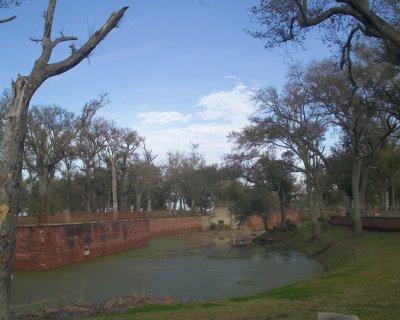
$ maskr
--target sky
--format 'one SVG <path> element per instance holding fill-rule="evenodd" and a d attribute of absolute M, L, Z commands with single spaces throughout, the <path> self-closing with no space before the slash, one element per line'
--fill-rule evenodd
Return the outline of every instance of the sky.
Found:
<path fill-rule="evenodd" d="M 54 17 L 53 38 L 61 33 L 78 37 L 77 46 L 85 42 L 92 30 L 96 30 L 106 21 L 110 14 L 124 6 L 129 6 L 121 25 L 110 33 L 90 58 L 66 73 L 49 79 L 36 92 L 30 105 L 57 105 L 78 114 L 86 102 L 107 92 L 110 103 L 99 112 L 99 116 L 115 121 L 119 126 L 132 128 L 146 138 L 146 145 L 162 162 L 168 151 L 188 151 L 191 143 L 199 144 L 199 152 L 203 154 L 208 163 L 220 163 L 223 155 L 231 151 L 231 145 L 226 136 L 233 130 L 239 130 L 248 124 L 248 117 L 257 110 L 251 97 L 258 89 L 271 86 L 281 88 L 285 81 L 285 75 L 290 64 L 305 63 L 326 57 L 330 54 L 316 34 L 312 34 L 306 42 L 307 50 L 290 46 L 275 49 L 271 51 L 265 49 L 261 41 L 250 36 L 245 30 L 257 30 L 258 26 L 251 18 L 249 8 L 256 4 L 257 0 L 95 0 L 59 0 Z M 16 14 L 18 18 L 9 23 L 0 25 L 0 37 L 3 42 L 0 63 L 0 89 L 10 88 L 11 79 L 16 79 L 18 74 L 28 75 L 42 48 L 29 38 L 41 38 L 43 31 L 43 13 L 48 5 L 46 0 L 26 0 L 21 7 L 0 11 L 0 18 Z M 68 43 L 56 49 L 51 61 L 63 60 L 69 53 Z"/>

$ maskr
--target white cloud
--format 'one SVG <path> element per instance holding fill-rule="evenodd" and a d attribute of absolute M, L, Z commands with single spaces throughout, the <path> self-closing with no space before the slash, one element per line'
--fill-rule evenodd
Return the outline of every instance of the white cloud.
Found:
<path fill-rule="evenodd" d="M 243 84 L 239 83 L 231 91 L 218 91 L 210 94 L 199 99 L 197 106 L 205 109 L 197 115 L 204 120 L 221 120 L 230 122 L 245 123 L 250 114 L 255 111 L 255 105 L 252 100 L 255 91 L 250 90 Z"/>
<path fill-rule="evenodd" d="M 231 144 L 227 141 L 227 134 L 233 130 L 239 130 L 247 124 L 249 115 L 255 111 L 256 107 L 252 100 L 254 92 L 241 83 L 237 83 L 231 90 L 223 90 L 214 92 L 200 98 L 197 103 L 196 107 L 200 109 L 198 113 L 194 114 L 184 114 L 176 111 L 164 112 L 153 112 L 139 113 L 137 117 L 140 119 L 140 124 L 137 128 L 138 132 L 146 138 L 147 145 L 157 154 L 159 155 L 158 159 L 164 159 L 168 151 L 188 151 L 191 143 L 199 143 L 199 152 L 203 153 L 208 163 L 219 163 L 223 155 L 230 152 L 231 148 Z"/>
<path fill-rule="evenodd" d="M 140 124 L 153 125 L 170 125 L 176 123 L 186 123 L 190 121 L 192 117 L 192 114 L 184 115 L 181 113 L 173 111 L 168 111 L 170 112 L 152 112 L 140 113 L 136 116 L 140 119 Z"/>
<path fill-rule="evenodd" d="M 168 151 L 181 151 L 188 152 L 190 147 L 191 143 L 199 143 L 199 152 L 204 154 L 205 158 L 208 163 L 217 163 L 221 162 L 221 158 L 225 153 L 229 153 L 231 146 L 226 137 L 229 132 L 235 129 L 239 129 L 227 124 L 189 124 L 182 128 L 167 128 L 159 130 L 150 130 L 145 128 L 138 130 L 142 135 L 146 137 L 147 144 L 153 149 L 155 153 L 160 155 L 161 158 L 165 157 Z"/>
<path fill-rule="evenodd" d="M 240 78 L 234 75 L 228 75 L 224 77 L 226 78 L 224 79 L 231 80 L 235 80 L 239 82 L 241 81 Z"/>

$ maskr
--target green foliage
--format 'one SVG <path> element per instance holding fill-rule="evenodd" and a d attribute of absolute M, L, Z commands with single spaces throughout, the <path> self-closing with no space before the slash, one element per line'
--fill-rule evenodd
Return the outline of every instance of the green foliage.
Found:
<path fill-rule="evenodd" d="M 209 230 L 214 231 L 229 231 L 231 229 L 230 226 L 225 224 L 221 225 L 213 223 L 211 223 L 209 229 Z"/>
<path fill-rule="evenodd" d="M 289 221 L 286 225 L 285 229 L 283 230 L 286 231 L 291 232 L 296 230 L 297 229 L 297 225 L 292 222 Z"/>
<path fill-rule="evenodd" d="M 246 186 L 241 183 L 237 181 L 233 181 L 225 186 L 225 198 L 234 212 L 242 216 L 246 216 L 250 215 L 254 213 L 260 213 L 265 214 L 270 211 L 271 203 L 265 188 L 254 186 Z"/>
<path fill-rule="evenodd" d="M 211 222 L 209 229 L 212 231 L 216 231 L 218 226 L 216 225 L 218 224 L 212 223 Z"/>

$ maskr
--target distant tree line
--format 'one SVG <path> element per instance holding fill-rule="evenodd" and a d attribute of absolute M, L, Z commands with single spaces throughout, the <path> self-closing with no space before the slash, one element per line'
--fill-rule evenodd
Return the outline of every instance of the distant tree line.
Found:
<path fill-rule="evenodd" d="M 116 123 L 97 116 L 96 112 L 108 102 L 105 94 L 85 104 L 79 116 L 58 106 L 32 106 L 28 112 L 27 121 L 27 132 L 25 141 L 21 208 L 27 208 L 32 214 L 41 216 L 62 211 L 134 211 L 145 210 L 150 211 L 154 208 L 169 208 L 174 215 L 178 209 L 190 208 L 193 212 L 204 212 L 213 205 L 212 194 L 217 177 L 215 166 L 207 166 L 202 155 L 197 152 L 198 145 L 193 145 L 189 153 L 169 152 L 166 163 L 157 165 L 154 160 L 158 157 L 146 144 L 145 139 L 132 129 L 119 127 Z M 9 99 L 9 92 L 4 90 L 0 102 L 0 139 L 4 133 L 5 109 Z"/>
<path fill-rule="evenodd" d="M 398 141 L 399 117 L 397 72 L 392 65 L 368 61 L 368 48 L 363 48 L 353 65 L 352 78 L 332 60 L 313 63 L 307 66 L 295 66 L 290 69 L 285 87 L 279 92 L 273 88 L 262 89 L 254 97 L 259 109 L 250 119 L 250 125 L 240 131 L 232 132 L 230 137 L 235 146 L 222 166 L 205 164 L 204 156 L 198 152 L 198 145 L 193 144 L 188 152 L 171 151 L 161 163 L 140 134 L 132 129 L 118 127 L 116 123 L 97 116 L 97 111 L 108 103 L 106 94 L 87 103 L 78 115 L 57 106 L 33 106 L 28 113 L 28 127 L 25 144 L 24 168 L 21 209 L 28 208 L 31 213 L 39 216 L 64 211 L 129 211 L 167 209 L 174 215 L 180 210 L 204 213 L 215 205 L 226 205 L 242 217 L 256 212 L 266 217 L 271 210 L 280 208 L 282 227 L 286 224 L 286 213 L 290 205 L 310 211 L 314 227 L 314 235 L 317 239 L 327 219 L 323 211 L 330 207 L 343 207 L 357 218 L 368 209 L 395 210 L 399 209 L 400 181 L 400 153 Z M 5 90 L 0 100 L 0 137 L 4 127 L 5 106 L 10 96 Z"/>

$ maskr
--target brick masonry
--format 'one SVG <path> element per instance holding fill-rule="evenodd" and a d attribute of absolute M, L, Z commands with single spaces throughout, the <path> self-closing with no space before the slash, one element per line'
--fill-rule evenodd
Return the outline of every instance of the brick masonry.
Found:
<path fill-rule="evenodd" d="M 209 221 L 204 217 L 167 218 L 161 219 L 155 219 L 141 218 L 136 216 L 133 220 L 124 220 L 71 223 L 65 223 L 46 225 L 29 225 L 17 227 L 17 235 L 16 254 L 14 265 L 14 270 L 46 270 L 87 260 L 146 245 L 150 243 L 151 237 L 186 232 L 208 230 Z"/>
<path fill-rule="evenodd" d="M 264 221 L 262 217 L 258 215 L 253 215 L 249 216 L 246 222 L 246 226 L 254 230 L 265 228 L 264 223 Z M 279 212 L 273 212 L 267 216 L 267 224 L 268 229 L 271 229 L 275 227 L 280 227 L 281 217 Z M 288 210 L 286 217 L 290 222 L 298 224 L 299 220 L 300 214 L 298 211 L 292 210 Z"/>
<path fill-rule="evenodd" d="M 400 231 L 400 217 L 362 217 L 362 224 L 363 228 L 367 229 L 388 230 L 396 231 Z M 352 221 L 350 217 L 330 217 L 330 223 L 333 225 L 343 225 L 352 226 Z"/>
<path fill-rule="evenodd" d="M 14 270 L 45 270 L 71 264 L 125 250 L 131 249 L 149 244 L 151 236 L 149 230 L 149 219 L 136 219 L 138 220 L 106 222 L 52 225 L 30 226 L 22 226 L 17 228 L 17 233 L 16 256 L 14 263 Z"/>
<path fill-rule="evenodd" d="M 17 230 L 16 256 L 14 263 L 14 270 L 46 270 L 87 260 L 146 245 L 150 243 L 151 237 L 188 232 L 207 230 L 210 224 L 209 217 L 178 217 L 155 219 L 150 219 L 145 216 L 136 215 L 132 216 L 132 213 L 120 214 L 117 217 L 107 213 L 104 217 L 94 212 L 90 218 L 98 220 L 103 219 L 107 221 L 85 222 L 75 222 L 83 218 L 73 213 L 70 217 L 59 215 L 52 218 L 52 224 L 32 225 L 18 225 Z M 251 216 L 248 221 L 248 226 L 254 229 L 265 227 L 261 216 Z M 269 229 L 280 224 L 280 215 L 276 213 L 270 215 L 268 222 Z M 293 222 L 298 222 L 299 212 L 288 212 L 287 218 Z"/>
<path fill-rule="evenodd" d="M 202 217 L 176 217 L 172 218 L 150 219 L 150 232 L 152 236 L 158 236 L 167 235 L 186 232 L 201 231 L 207 229 L 207 223 L 204 223 Z"/>

